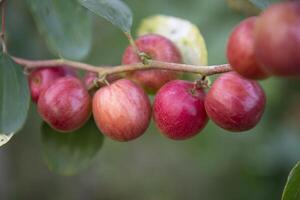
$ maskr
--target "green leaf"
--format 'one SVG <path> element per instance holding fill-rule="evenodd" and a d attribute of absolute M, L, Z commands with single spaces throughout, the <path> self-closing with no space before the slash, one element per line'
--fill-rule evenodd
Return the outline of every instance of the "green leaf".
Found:
<path fill-rule="evenodd" d="M 0 141 L 1 144 L 6 143 L 14 133 L 18 132 L 23 126 L 26 120 L 28 112 L 30 100 L 29 89 L 27 79 L 23 72 L 22 67 L 18 65 L 6 54 L 0 52 Z"/>
<path fill-rule="evenodd" d="M 287 183 L 286 183 L 282 197 L 282 200 L 299 200 L 300 198 L 300 162 L 298 162 L 291 171 L 288 177 Z"/>
<path fill-rule="evenodd" d="M 69 133 L 61 133 L 54 130 L 46 123 L 44 121 L 41 128 L 42 130 L 42 136 L 43 152 L 44 158 L 50 170 L 63 175 L 73 175 L 89 165 L 98 152 L 101 148 L 103 143 L 103 135 L 99 131 L 95 124 L 93 119 L 90 119 L 83 127 L 76 131 Z"/>
<path fill-rule="evenodd" d="M 262 10 L 266 9 L 266 8 L 272 4 L 277 3 L 283 0 L 251 0 L 249 1 L 258 8 L 260 8 Z"/>
<path fill-rule="evenodd" d="M 120 0 L 78 0 L 80 4 L 81 4 L 88 9 L 99 16 L 103 17 L 114 25 L 120 28 L 123 32 L 130 33 L 131 28 L 132 24 L 132 13 L 130 9 L 125 3 Z"/>
<path fill-rule="evenodd" d="M 61 56 L 66 58 L 80 60 L 87 56 L 91 48 L 92 32 L 92 23 L 91 18 L 86 11 L 78 4 L 76 0 L 27 0 L 28 3 L 39 30 L 45 37 L 48 45 L 51 51 L 58 56 Z"/>

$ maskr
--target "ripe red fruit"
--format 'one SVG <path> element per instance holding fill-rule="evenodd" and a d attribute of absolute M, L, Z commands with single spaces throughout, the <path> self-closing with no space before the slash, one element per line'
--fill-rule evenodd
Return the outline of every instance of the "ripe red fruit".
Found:
<path fill-rule="evenodd" d="M 176 80 L 168 83 L 163 86 L 158 92 L 155 97 L 153 106 L 154 114 L 154 120 L 157 126 L 163 134 L 172 139 L 179 140 L 187 139 L 193 137 L 203 129 L 207 123 L 208 120 L 204 105 L 205 93 L 202 89 L 195 89 L 193 83 L 191 82 L 180 80 Z"/>
<path fill-rule="evenodd" d="M 127 141 L 132 140 L 138 137 L 143 134 L 146 130 L 149 124 L 151 117 L 151 106 L 148 97 L 142 89 L 136 84 L 129 80 L 124 79 L 120 79 L 108 86 L 103 87 L 98 90 L 94 96 L 93 101 L 93 113 L 95 121 L 98 127 L 102 133 L 111 138 L 118 141 Z"/>
<path fill-rule="evenodd" d="M 83 78 L 83 82 L 87 89 L 88 88 L 94 83 L 92 82 L 98 78 L 98 74 L 94 72 L 86 72 Z"/>
<path fill-rule="evenodd" d="M 255 54 L 258 60 L 267 71 L 274 75 L 281 76 L 291 76 L 300 75 L 300 58 L 299 54 L 300 50 L 300 2 L 286 2 L 272 5 L 263 12 L 257 21 L 255 35 Z"/>
<path fill-rule="evenodd" d="M 64 72 L 65 76 L 70 76 L 77 77 L 78 76 L 77 72 L 78 71 L 73 68 L 69 67 L 62 67 Z"/>
<path fill-rule="evenodd" d="M 29 80 L 28 78 L 30 89 L 31 95 L 33 102 L 37 102 L 39 97 L 43 90 L 47 89 L 56 79 L 66 76 L 76 76 L 76 73 L 74 69 L 66 67 L 46 67 L 44 68 L 39 68 L 34 71 L 29 75 Z"/>
<path fill-rule="evenodd" d="M 236 26 L 230 36 L 227 45 L 227 57 L 228 61 L 234 70 L 243 76 L 250 79 L 263 79 L 268 77 L 268 74 L 264 71 L 256 60 L 254 53 L 254 30 L 257 17 L 249 17 Z"/>
<path fill-rule="evenodd" d="M 222 75 L 214 82 L 211 88 L 206 97 L 205 102 L 205 106 L 208 116 L 218 125 L 223 128 L 227 130 L 236 132 L 241 131 L 245 131 L 255 127 L 260 120 L 264 110 L 266 101 L 264 92 L 260 85 L 256 81 L 252 81 L 244 78 L 234 72 L 230 72 Z"/>
<path fill-rule="evenodd" d="M 78 79 L 74 77 L 65 77 L 58 79 L 45 90 L 42 92 L 38 101 L 38 110 L 44 121 L 45 121 L 53 128 L 59 131 L 64 132 L 70 132 L 82 127 L 89 118 L 91 113 L 91 98 L 88 93 L 82 82 Z"/>
<path fill-rule="evenodd" d="M 42 91 L 46 89 L 57 79 L 64 76 L 64 71 L 59 67 L 52 68 L 48 67 L 50 68 L 40 68 L 32 72 L 29 76 L 29 83 L 32 100 L 35 102 L 37 102 L 40 95 Z"/>
<path fill-rule="evenodd" d="M 148 34 L 150 35 L 145 35 L 138 38 L 135 42 L 136 45 L 140 51 L 145 53 L 149 56 L 154 60 L 169 62 L 177 63 L 181 63 L 182 59 L 179 51 L 173 43 L 168 39 L 162 36 L 154 34 Z M 136 82 L 144 88 L 147 92 L 151 93 L 155 93 L 161 86 L 170 81 L 178 78 L 180 74 L 178 72 L 167 70 L 148 70 L 144 71 L 137 71 L 128 73 L 128 77 L 132 80 Z M 133 48 L 130 45 L 125 51 L 123 55 L 122 64 L 131 64 L 141 62 L 139 58 Z"/>

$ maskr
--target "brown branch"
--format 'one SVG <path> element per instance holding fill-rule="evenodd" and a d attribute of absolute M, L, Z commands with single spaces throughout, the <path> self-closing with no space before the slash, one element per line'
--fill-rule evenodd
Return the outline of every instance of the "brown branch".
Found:
<path fill-rule="evenodd" d="M 199 66 L 183 64 L 163 62 L 154 60 L 149 60 L 147 64 L 139 63 L 127 65 L 123 65 L 112 67 L 99 67 L 79 62 L 72 61 L 63 59 L 49 60 L 36 60 L 36 61 L 24 59 L 22 58 L 12 57 L 15 62 L 26 67 L 28 69 L 43 67 L 49 67 L 66 66 L 70 67 L 98 73 L 100 74 L 107 75 L 115 74 L 139 70 L 156 69 L 160 69 L 176 71 L 193 73 L 200 74 L 204 76 L 208 76 L 210 75 L 224 73 L 232 70 L 229 64 L 216 65 L 208 66 Z"/>

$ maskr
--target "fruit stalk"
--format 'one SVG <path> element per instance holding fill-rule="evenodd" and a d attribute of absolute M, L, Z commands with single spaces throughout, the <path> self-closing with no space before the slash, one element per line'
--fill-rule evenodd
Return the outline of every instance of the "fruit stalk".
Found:
<path fill-rule="evenodd" d="M 62 59 L 46 60 L 29 60 L 21 58 L 13 57 L 13 60 L 18 64 L 24 66 L 28 69 L 31 69 L 43 67 L 47 67 L 66 66 L 87 71 L 95 72 L 101 74 L 105 75 L 109 75 L 139 70 L 156 69 L 161 69 L 192 73 L 199 74 L 206 76 L 223 73 L 228 72 L 232 70 L 231 66 L 228 64 L 215 65 L 207 66 L 200 66 L 184 64 L 164 62 L 154 60 L 150 60 L 146 65 L 142 63 L 138 63 L 127 65 L 123 65 L 112 67 L 106 67 L 94 66 L 89 64 Z"/>

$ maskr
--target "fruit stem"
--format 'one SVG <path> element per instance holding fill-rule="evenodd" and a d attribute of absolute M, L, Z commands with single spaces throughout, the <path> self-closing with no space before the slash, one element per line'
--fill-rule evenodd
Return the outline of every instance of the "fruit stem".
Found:
<path fill-rule="evenodd" d="M 145 53 L 140 51 L 135 43 L 134 39 L 133 38 L 131 33 L 129 32 L 124 32 L 124 33 L 126 36 L 130 44 L 134 50 L 134 51 L 139 58 L 142 63 L 146 65 L 148 62 L 150 58 L 151 60 L 150 56 Z"/>
<path fill-rule="evenodd" d="M 31 69 L 43 67 L 50 67 L 65 66 L 83 70 L 88 71 L 94 72 L 107 75 L 117 74 L 127 72 L 139 70 L 156 69 L 160 69 L 192 73 L 199 74 L 203 76 L 208 76 L 228 72 L 232 70 L 231 66 L 229 64 L 225 64 L 208 66 L 200 66 L 184 64 L 176 63 L 171 63 L 153 60 L 148 60 L 146 64 L 142 63 L 138 63 L 127 65 L 122 65 L 113 67 L 109 66 L 95 66 L 84 63 L 67 60 L 63 59 L 45 60 L 29 60 L 21 58 L 13 57 L 11 58 L 18 64 L 24 66 L 28 69 Z"/>

